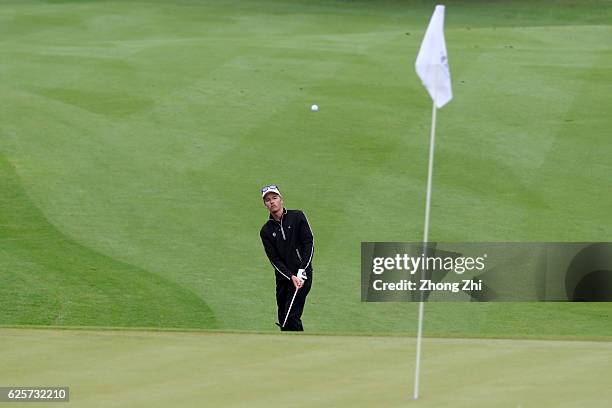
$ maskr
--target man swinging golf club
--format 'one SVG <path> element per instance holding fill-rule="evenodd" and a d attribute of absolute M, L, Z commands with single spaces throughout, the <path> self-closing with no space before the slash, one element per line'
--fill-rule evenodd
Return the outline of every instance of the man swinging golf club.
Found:
<path fill-rule="evenodd" d="M 270 214 L 269 218 L 260 230 L 260 236 L 267 256 L 274 268 L 276 280 L 276 296 L 278 311 L 278 325 L 282 331 L 303 331 L 301 317 L 307 296 L 312 284 L 312 260 L 314 251 L 313 236 L 310 226 L 304 213 L 299 210 L 285 210 L 282 195 L 276 185 L 269 185 L 262 188 L 261 192 L 263 201 Z"/>

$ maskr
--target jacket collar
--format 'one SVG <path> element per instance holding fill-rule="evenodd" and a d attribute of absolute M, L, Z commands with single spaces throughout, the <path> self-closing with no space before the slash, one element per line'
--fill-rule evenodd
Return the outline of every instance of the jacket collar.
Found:
<path fill-rule="evenodd" d="M 271 213 L 269 215 L 269 220 L 276 221 L 273 217 Z M 283 216 L 287 214 L 287 209 L 285 208 L 283 208 Z"/>

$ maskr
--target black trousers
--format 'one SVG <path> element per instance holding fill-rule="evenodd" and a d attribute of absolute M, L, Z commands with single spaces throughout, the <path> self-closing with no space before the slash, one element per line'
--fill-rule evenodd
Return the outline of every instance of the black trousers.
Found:
<path fill-rule="evenodd" d="M 304 331 L 301 319 L 306 299 L 312 284 L 312 274 L 308 274 L 308 279 L 304 280 L 304 285 L 296 292 L 293 282 L 289 280 L 277 280 L 276 285 L 276 295 L 278 311 L 278 320 L 281 331 Z"/>

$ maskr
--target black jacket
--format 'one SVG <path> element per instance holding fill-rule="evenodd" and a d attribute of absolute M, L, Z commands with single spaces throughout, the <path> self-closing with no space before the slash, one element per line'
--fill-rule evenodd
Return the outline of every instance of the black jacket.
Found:
<path fill-rule="evenodd" d="M 311 276 L 312 272 L 312 260 L 314 252 L 314 241 L 312 231 L 305 215 L 301 210 L 289 210 L 285 209 L 280 221 L 275 221 L 271 214 L 268 220 L 261 229 L 260 235 L 266 254 L 273 266 L 275 270 L 277 280 L 291 280 L 291 275 L 297 275 L 298 269 L 305 269 L 307 276 Z"/>

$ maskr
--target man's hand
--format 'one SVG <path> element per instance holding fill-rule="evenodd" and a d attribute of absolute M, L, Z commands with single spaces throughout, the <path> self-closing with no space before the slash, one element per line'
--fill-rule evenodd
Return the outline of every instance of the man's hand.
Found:
<path fill-rule="evenodd" d="M 307 276 L 304 269 L 299 269 L 297 275 L 297 277 L 303 280 L 307 280 Z"/>
<path fill-rule="evenodd" d="M 299 289 L 303 286 L 303 280 L 296 276 L 292 276 L 292 281 L 297 291 Z"/>

